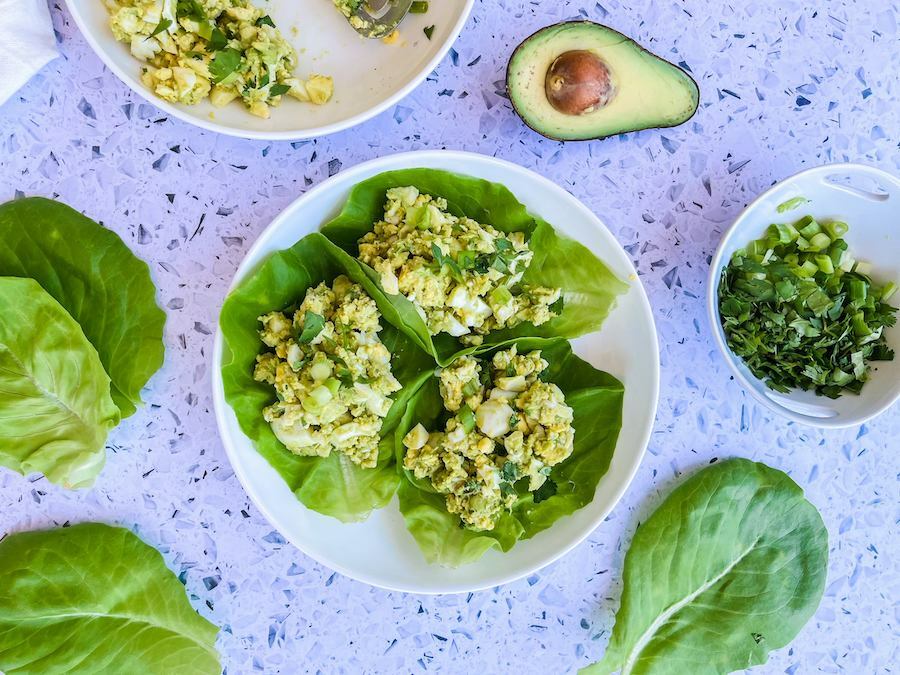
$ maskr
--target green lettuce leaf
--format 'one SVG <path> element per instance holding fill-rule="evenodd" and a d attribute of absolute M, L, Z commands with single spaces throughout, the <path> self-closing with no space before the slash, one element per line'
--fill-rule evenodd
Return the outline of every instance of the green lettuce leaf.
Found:
<path fill-rule="evenodd" d="M 164 356 L 163 333 L 165 314 L 156 304 L 156 291 L 146 263 L 137 258 L 116 234 L 61 203 L 42 198 L 26 198 L 0 205 L 0 275 L 33 278 L 71 314 L 95 348 L 112 382 L 112 397 L 124 417 L 131 415 L 141 403 L 140 391 L 162 364 Z"/>
<path fill-rule="evenodd" d="M 741 670 L 766 662 L 769 652 L 788 644 L 814 614 L 823 593 L 827 571 L 828 537 L 822 518 L 797 485 L 784 472 L 743 459 L 732 459 L 703 469 L 678 486 L 637 531 L 625 559 L 622 599 L 608 648 L 601 662 L 580 671 L 585 674 L 658 675 L 711 675 Z"/>
<path fill-rule="evenodd" d="M 522 231 L 530 237 L 529 245 L 536 254 L 523 279 L 529 284 L 563 288 L 564 305 L 560 316 L 538 327 L 526 324 L 487 335 L 484 349 L 463 348 L 455 338 L 445 334 L 431 337 L 423 320 L 410 302 L 400 295 L 383 295 L 395 308 L 402 329 L 408 333 L 444 366 L 459 354 L 480 351 L 515 337 L 532 336 L 573 338 L 598 329 L 615 305 L 616 297 L 629 288 L 583 245 L 557 233 L 549 223 L 531 215 L 507 188 L 497 183 L 440 170 L 423 168 L 398 170 L 379 174 L 356 185 L 339 215 L 322 228 L 322 233 L 351 255 L 358 255 L 357 241 L 373 228 L 374 223 L 383 218 L 386 190 L 393 187 L 411 185 L 426 193 L 446 198 L 450 212 L 458 216 L 464 215 L 508 233 Z M 366 265 L 359 263 L 377 285 L 379 276 Z"/>
<path fill-rule="evenodd" d="M 403 477 L 398 492 L 400 508 L 408 528 L 428 561 L 454 567 L 475 561 L 492 547 L 507 551 L 520 539 L 527 539 L 548 528 L 560 518 L 573 513 L 593 500 L 598 483 L 608 469 L 622 424 L 623 386 L 616 378 L 595 368 L 572 353 L 569 343 L 564 339 L 522 338 L 494 347 L 493 351 L 509 347 L 514 341 L 520 353 L 540 349 L 549 366 L 541 378 L 559 385 L 574 413 L 575 440 L 573 454 L 564 462 L 554 467 L 550 476 L 558 487 L 557 493 L 536 504 L 532 494 L 523 489 L 511 512 L 502 515 L 493 531 L 477 532 L 461 528 L 459 518 L 445 510 L 445 496 L 435 493 L 427 480 L 418 480 L 408 471 L 402 470 Z M 396 431 L 394 440 L 400 468 L 405 450 L 401 439 L 420 421 L 428 430 L 442 429 L 446 416 L 440 395 L 437 377 L 431 376 L 414 396 Z"/>
<path fill-rule="evenodd" d="M 8 675 L 82 673 L 116 673 L 216 675 L 222 672 L 214 644 L 218 629 L 194 611 L 178 578 L 167 568 L 161 554 L 126 529 L 95 523 L 86 523 L 60 529 L 11 534 L 0 543 L 0 670 Z"/>
<path fill-rule="evenodd" d="M 0 464 L 23 474 L 40 471 L 52 482 L 74 488 L 90 486 L 105 463 L 105 441 L 109 430 L 119 422 L 120 414 L 110 395 L 110 381 L 96 352 L 76 321 L 35 280 L 0 276 Z"/>
<path fill-rule="evenodd" d="M 342 455 L 334 452 L 327 458 L 297 456 L 285 448 L 263 418 L 263 409 L 276 400 L 271 386 L 253 380 L 253 366 L 263 346 L 258 336 L 258 316 L 276 309 L 282 309 L 301 301 L 307 289 L 321 282 L 331 283 L 341 273 L 369 289 L 374 289 L 355 261 L 318 233 L 306 237 L 290 248 L 273 255 L 231 292 L 223 306 L 220 322 L 224 344 L 222 374 L 226 400 L 234 410 L 241 428 L 262 455 L 281 475 L 301 502 L 312 510 L 346 521 L 362 520 L 374 509 L 385 506 L 397 489 L 398 477 L 393 465 L 393 431 L 410 397 L 433 368 L 433 362 L 413 341 L 382 318 L 380 338 L 393 355 L 392 372 L 405 387 L 394 396 L 394 403 L 384 422 L 378 465 L 370 470 L 361 468 Z M 373 295 L 380 307 L 391 309 L 380 296 Z"/>

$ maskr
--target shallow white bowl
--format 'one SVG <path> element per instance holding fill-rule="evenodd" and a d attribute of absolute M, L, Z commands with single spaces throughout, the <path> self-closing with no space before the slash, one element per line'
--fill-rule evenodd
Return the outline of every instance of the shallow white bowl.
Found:
<path fill-rule="evenodd" d="M 759 403 L 776 413 L 797 422 L 821 428 L 842 428 L 858 425 L 882 413 L 900 398 L 900 327 L 889 328 L 886 333 L 888 343 L 899 355 L 893 362 L 874 362 L 871 380 L 865 384 L 860 395 L 847 394 L 836 400 L 799 390 L 786 394 L 775 392 L 758 379 L 728 347 L 720 319 L 718 297 L 721 272 L 727 265 L 735 251 L 762 237 L 769 224 L 794 221 L 808 214 L 819 220 L 840 220 L 849 223 L 850 229 L 845 238 L 855 259 L 869 261 L 873 266 L 873 277 L 877 282 L 900 281 L 900 179 L 878 169 L 858 164 L 834 164 L 806 170 L 780 182 L 751 203 L 726 233 L 711 264 L 707 298 L 710 321 L 717 345 L 737 378 Z M 781 215 L 776 211 L 777 205 L 795 197 L 806 197 L 810 202 Z"/>
<path fill-rule="evenodd" d="M 444 0 L 429 3 L 428 13 L 407 15 L 400 27 L 401 40 L 392 46 L 360 37 L 334 7 L 331 0 L 257 0 L 298 52 L 297 75 L 302 78 L 313 72 L 333 76 L 335 83 L 335 96 L 327 105 L 319 106 L 290 99 L 271 111 L 270 119 L 264 120 L 249 114 L 241 103 L 234 102 L 223 108 L 216 108 L 207 102 L 192 106 L 168 103 L 153 94 L 140 80 L 141 63 L 131 55 L 127 45 L 115 40 L 108 24 L 108 13 L 103 0 L 67 0 L 68 6 L 79 28 L 92 48 L 109 68 L 127 85 L 146 100 L 171 115 L 208 130 L 246 138 L 273 140 L 293 140 L 321 136 L 343 130 L 363 122 L 389 108 L 412 91 L 437 66 L 459 34 L 474 4 L 474 0 Z M 431 41 L 425 37 L 423 28 L 435 25 Z"/>
<path fill-rule="evenodd" d="M 256 241 L 237 272 L 233 284 L 237 284 L 273 252 L 287 248 L 338 213 L 354 184 L 383 171 L 417 167 L 437 168 L 475 176 L 506 185 L 536 215 L 541 216 L 565 234 L 584 243 L 630 286 L 600 331 L 574 341 L 575 353 L 622 380 L 625 386 L 623 425 L 609 471 L 600 482 L 593 502 L 532 539 L 520 542 L 508 553 L 490 551 L 477 563 L 454 569 L 427 564 L 404 523 L 395 500 L 362 523 L 346 524 L 306 509 L 243 434 L 224 396 L 221 378 L 222 336 L 217 334 L 213 358 L 213 394 L 218 425 L 225 449 L 239 479 L 260 511 L 291 543 L 319 562 L 350 577 L 388 589 L 425 593 L 463 592 L 485 588 L 512 581 L 556 560 L 581 542 L 611 511 L 633 478 L 648 443 L 655 416 L 659 387 L 659 362 L 656 332 L 648 299 L 628 256 L 600 220 L 569 193 L 537 174 L 507 162 L 471 153 L 431 151 L 389 156 L 354 167 L 322 183 L 289 206 Z"/>

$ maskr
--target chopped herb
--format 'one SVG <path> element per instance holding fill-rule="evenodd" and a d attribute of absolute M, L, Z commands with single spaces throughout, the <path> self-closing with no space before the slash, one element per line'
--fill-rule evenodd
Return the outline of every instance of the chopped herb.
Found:
<path fill-rule="evenodd" d="M 176 18 L 187 18 L 199 22 L 207 22 L 207 15 L 203 7 L 198 0 L 178 0 L 176 7 Z"/>
<path fill-rule="evenodd" d="M 217 52 L 215 56 L 209 64 L 209 71 L 213 78 L 213 82 L 217 84 L 222 82 L 239 68 L 241 63 L 241 54 L 238 50 L 231 48 L 227 48 Z"/>
<path fill-rule="evenodd" d="M 267 25 L 275 29 L 275 25 L 272 19 L 269 15 L 265 15 L 256 20 L 255 25 L 258 26 Z"/>
<path fill-rule="evenodd" d="M 283 95 L 287 93 L 290 89 L 290 86 L 285 84 L 278 83 L 272 84 L 269 90 L 269 96 L 272 97 Z"/>
<path fill-rule="evenodd" d="M 846 241 L 834 236 L 846 233 L 847 224 L 838 222 L 820 224 L 810 216 L 790 225 L 771 225 L 765 237 L 736 252 L 722 274 L 719 292 L 720 314 L 728 345 L 756 376 L 774 390 L 785 393 L 794 388 L 813 390 L 820 395 L 836 398 L 848 391 L 858 394 L 869 377 L 867 361 L 892 360 L 895 354 L 886 345 L 883 329 L 895 325 L 897 309 L 887 303 L 897 290 L 893 282 L 881 287 L 875 285 L 867 274 L 867 265 L 850 258 Z"/>
<path fill-rule="evenodd" d="M 780 204 L 776 208 L 777 213 L 783 213 L 787 211 L 792 210 L 800 206 L 809 202 L 807 198 L 800 196 L 788 200 Z"/>
<path fill-rule="evenodd" d="M 211 36 L 207 42 L 207 52 L 219 51 L 225 48 L 228 43 L 228 39 L 223 31 L 218 28 L 214 27 L 211 32 Z"/>
<path fill-rule="evenodd" d="M 518 415 L 514 413 L 509 418 L 508 423 L 511 429 L 517 426 L 519 421 Z"/>
<path fill-rule="evenodd" d="M 542 502 L 557 494 L 558 490 L 557 484 L 551 479 L 547 478 L 543 484 L 535 491 L 533 493 L 533 500 L 535 504 Z"/>
<path fill-rule="evenodd" d="M 513 248 L 512 242 L 504 238 L 499 239 L 495 240 L 495 250 L 499 253 L 512 250 Z"/>
<path fill-rule="evenodd" d="M 549 308 L 550 312 L 557 316 L 561 315 L 563 311 L 565 303 L 564 298 L 561 294 L 560 296 L 556 301 L 549 305 L 548 310 Z"/>
<path fill-rule="evenodd" d="M 172 20 L 167 18 L 162 18 L 155 28 L 151 33 L 146 39 L 153 37 L 167 30 L 172 24 Z"/>
<path fill-rule="evenodd" d="M 447 268 L 454 279 L 458 281 L 462 281 L 462 272 L 458 264 L 454 261 L 450 255 L 445 255 L 437 244 L 432 244 L 431 248 L 437 269 Z"/>
<path fill-rule="evenodd" d="M 303 329 L 298 338 L 298 342 L 302 344 L 308 344 L 317 337 L 324 327 L 325 321 L 324 316 L 307 310 L 304 314 L 304 324 Z"/>
<path fill-rule="evenodd" d="M 519 468 L 517 464 L 511 461 L 506 461 L 501 469 L 500 475 L 501 481 L 513 483 L 519 478 Z"/>
<path fill-rule="evenodd" d="M 431 40 L 435 29 L 435 25 L 424 27 L 423 32 L 428 40 Z"/>

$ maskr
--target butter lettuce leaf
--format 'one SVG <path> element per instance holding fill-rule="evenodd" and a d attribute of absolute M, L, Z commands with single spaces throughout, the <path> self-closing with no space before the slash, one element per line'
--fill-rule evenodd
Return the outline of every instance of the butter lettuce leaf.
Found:
<path fill-rule="evenodd" d="M 50 481 L 71 488 L 87 487 L 92 484 L 105 463 L 105 442 L 108 432 L 120 421 L 120 413 L 110 394 L 110 382 L 97 353 L 75 320 L 35 280 L 0 276 L 0 464 L 23 474 L 42 472 Z"/>
<path fill-rule="evenodd" d="M 740 670 L 767 662 L 768 653 L 789 643 L 813 615 L 824 591 L 828 556 L 828 534 L 821 517 L 794 481 L 781 471 L 743 459 L 731 459 L 701 470 L 679 485 L 645 522 L 640 524 L 625 558 L 622 598 L 606 653 L 600 662 L 580 671 L 584 674 L 662 675 L 690 673 L 715 675 Z"/>
<path fill-rule="evenodd" d="M 222 669 L 214 646 L 218 629 L 194 611 L 178 578 L 167 567 L 161 555 L 128 530 L 93 522 L 59 529 L 10 534 L 0 544 L 0 670 L 6 674 L 123 673 L 217 675 Z"/>
<path fill-rule="evenodd" d="M 95 348 L 112 382 L 112 397 L 124 417 L 130 416 L 141 403 L 140 391 L 162 364 L 164 356 L 163 333 L 165 314 L 156 304 L 156 290 L 146 264 L 135 256 L 117 234 L 61 203 L 43 198 L 26 198 L 0 204 L 0 275 L 34 279 L 72 315 Z"/>
<path fill-rule="evenodd" d="M 558 233 L 549 223 L 530 214 L 522 203 L 503 185 L 442 170 L 421 168 L 397 170 L 376 175 L 356 185 L 340 213 L 322 228 L 322 233 L 352 256 L 358 255 L 357 241 L 373 228 L 374 223 L 383 218 L 386 191 L 391 187 L 412 185 L 421 192 L 446 198 L 450 212 L 458 216 L 466 216 L 504 232 L 525 232 L 535 256 L 524 277 L 526 283 L 563 289 L 563 307 L 559 316 L 540 326 L 524 324 L 486 336 L 484 348 L 465 348 L 454 338 L 446 334 L 431 337 L 424 321 L 409 300 L 401 295 L 383 295 L 396 309 L 399 325 L 444 366 L 459 354 L 480 351 L 515 337 L 530 336 L 573 338 L 599 329 L 615 304 L 617 296 L 625 292 L 629 286 L 614 275 L 611 270 L 583 245 Z M 379 276 L 365 264 L 359 263 L 377 285 Z"/>
<path fill-rule="evenodd" d="M 430 376 L 413 397 L 395 433 L 394 446 L 403 478 L 398 493 L 400 508 L 408 528 L 428 561 L 454 567 L 475 561 L 493 547 L 506 552 L 518 541 L 532 537 L 591 502 L 601 478 L 608 470 L 621 428 L 624 387 L 615 377 L 597 369 L 574 354 L 568 342 L 562 339 L 521 338 L 494 347 L 486 358 L 494 351 L 516 345 L 520 354 L 539 349 L 550 365 L 541 378 L 558 385 L 565 395 L 567 404 L 573 408 L 575 436 L 573 453 L 567 460 L 553 467 L 550 477 L 557 485 L 557 492 L 537 502 L 532 494 L 522 489 L 511 511 L 501 516 L 493 531 L 479 532 L 461 528 L 459 518 L 446 510 L 444 496 L 436 493 L 428 480 L 418 480 L 401 466 L 405 448 L 401 439 L 419 422 L 430 431 L 442 429 L 447 416 L 440 394 L 437 376 Z"/>
<path fill-rule="evenodd" d="M 317 232 L 306 237 L 290 248 L 274 254 L 235 288 L 226 299 L 220 317 L 223 345 L 222 377 L 226 399 L 235 412 L 239 425 L 261 454 L 279 473 L 300 501 L 310 509 L 349 522 L 365 519 L 372 510 L 385 506 L 396 491 L 399 478 L 393 466 L 393 432 L 411 396 L 434 367 L 433 360 L 407 336 L 393 327 L 382 315 L 380 338 L 392 355 L 392 373 L 405 387 L 394 395 L 394 403 L 383 423 L 378 465 L 370 469 L 361 468 L 342 454 L 333 453 L 326 458 L 298 456 L 290 452 L 277 438 L 263 417 L 263 409 L 276 400 L 272 386 L 253 380 L 255 359 L 263 347 L 258 335 L 260 315 L 301 302 L 307 289 L 323 282 L 330 283 L 341 273 L 370 290 L 380 309 L 392 309 L 377 292 L 356 262 Z"/>

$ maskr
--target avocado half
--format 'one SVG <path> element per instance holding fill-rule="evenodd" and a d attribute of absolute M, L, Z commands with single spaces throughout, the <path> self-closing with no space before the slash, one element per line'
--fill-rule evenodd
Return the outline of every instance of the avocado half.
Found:
<path fill-rule="evenodd" d="M 542 29 L 522 42 L 510 58 L 507 73 L 507 91 L 515 110 L 527 125 L 544 136 L 557 140 L 591 140 L 643 129 L 677 126 L 692 118 L 698 106 L 699 92 L 697 84 L 685 71 L 648 51 L 626 36 L 606 26 L 588 21 L 559 23 Z"/>

